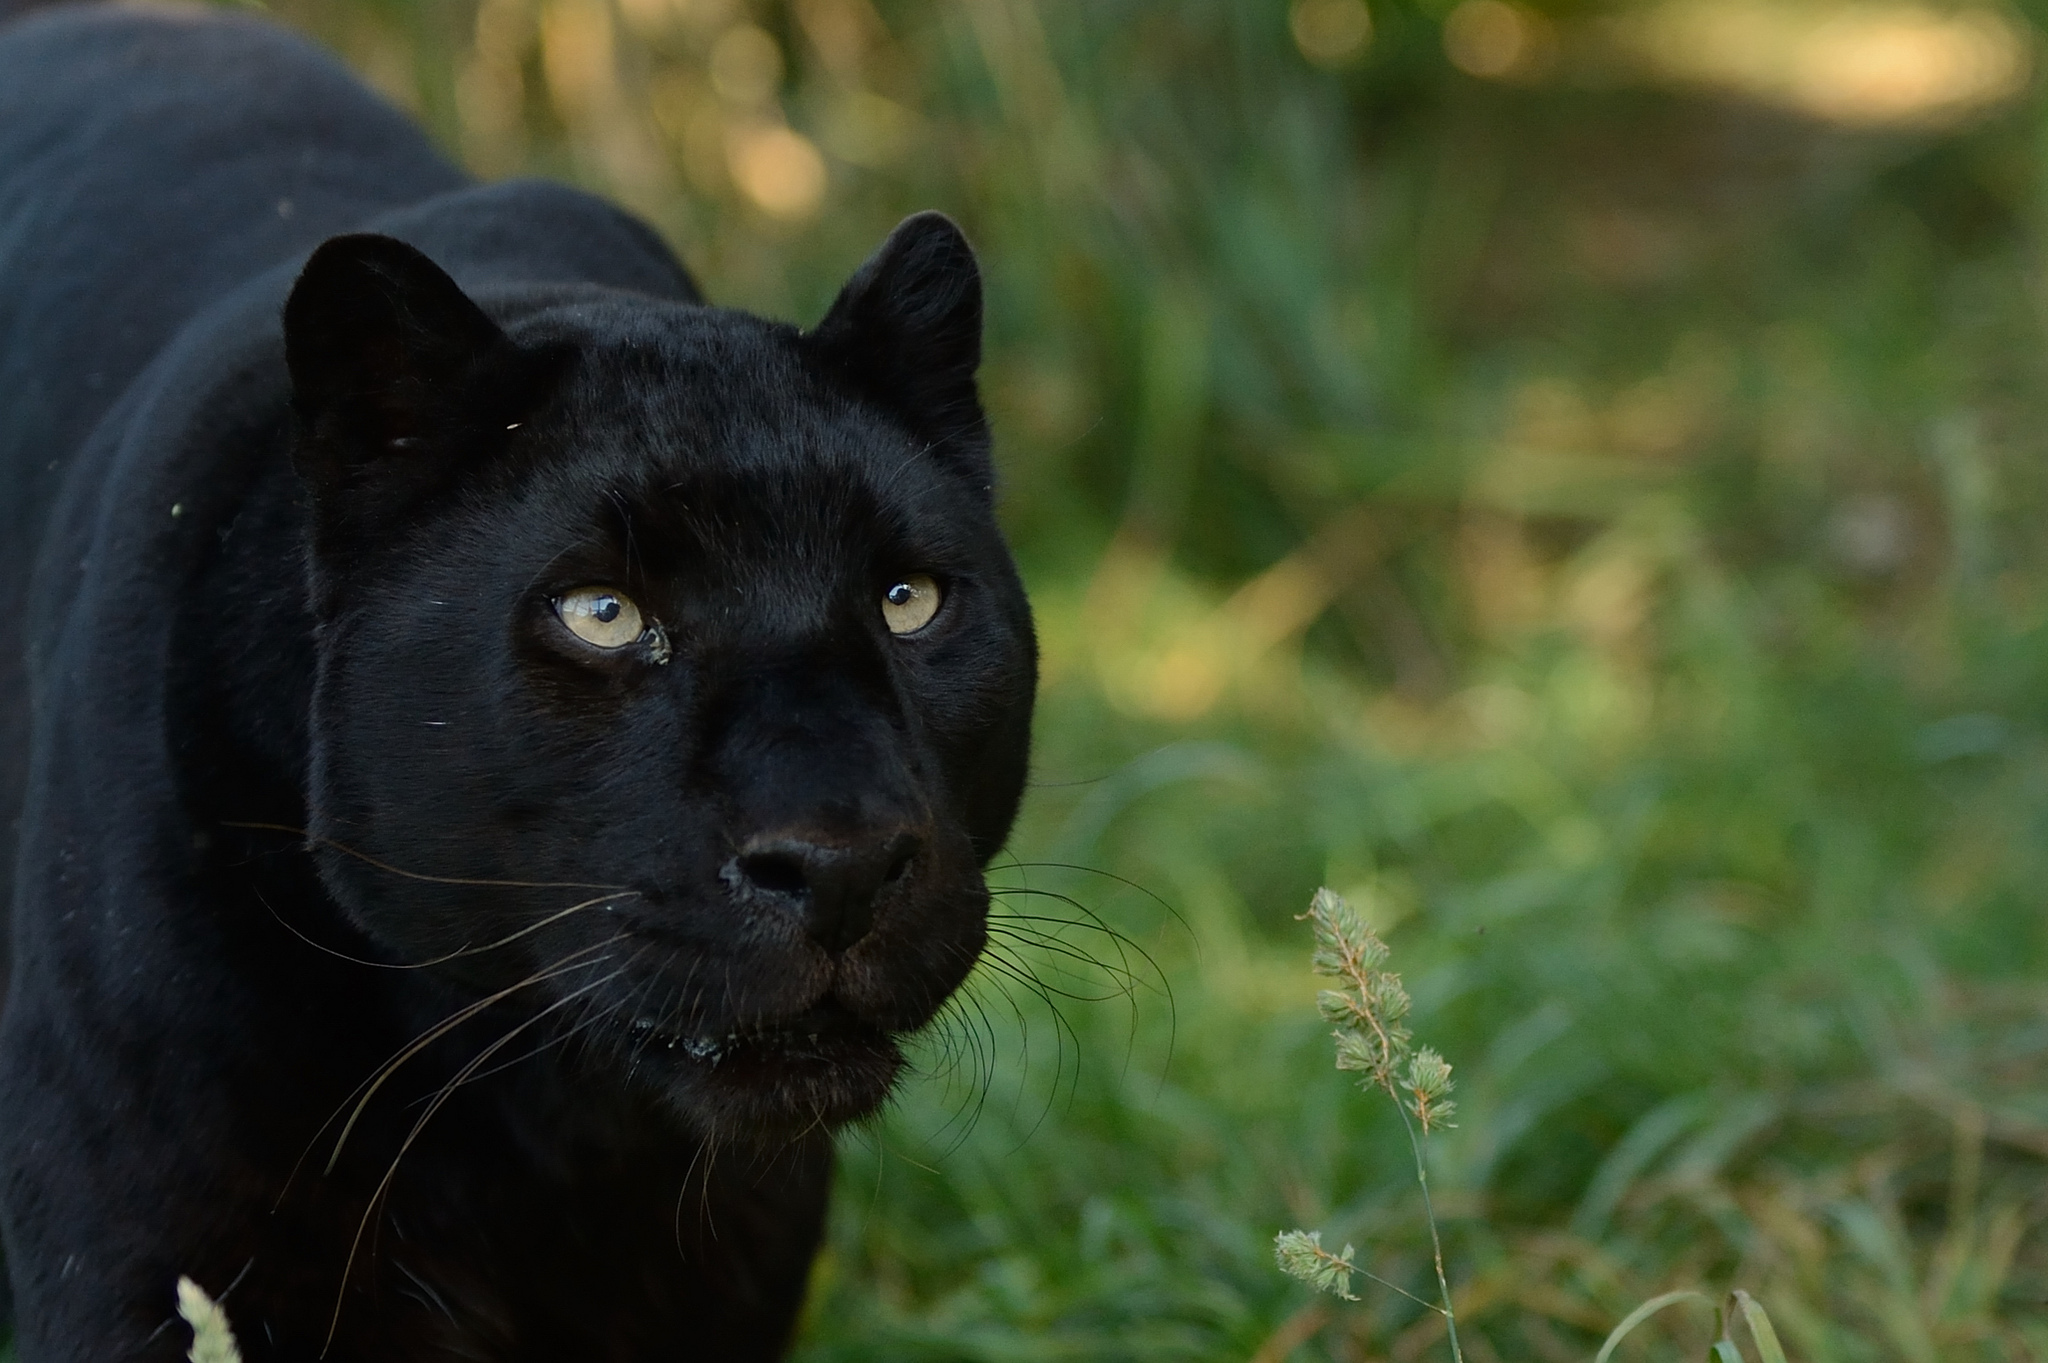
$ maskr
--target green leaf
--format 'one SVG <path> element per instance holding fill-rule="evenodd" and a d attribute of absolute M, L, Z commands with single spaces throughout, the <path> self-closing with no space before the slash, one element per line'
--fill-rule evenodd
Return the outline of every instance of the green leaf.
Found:
<path fill-rule="evenodd" d="M 1668 1306 L 1685 1301 L 1696 1301 L 1712 1309 L 1715 1304 L 1712 1298 L 1701 1292 L 1693 1290 L 1678 1290 L 1654 1297 L 1641 1304 L 1618 1324 L 1608 1337 L 1596 1356 L 1595 1363 L 1607 1363 L 1620 1343 L 1640 1324 Z"/>
<path fill-rule="evenodd" d="M 1786 1355 L 1776 1335 L 1774 1327 L 1763 1307 L 1745 1291 L 1738 1289 L 1731 1292 L 1731 1297 L 1749 1328 L 1763 1363 L 1787 1363 Z"/>

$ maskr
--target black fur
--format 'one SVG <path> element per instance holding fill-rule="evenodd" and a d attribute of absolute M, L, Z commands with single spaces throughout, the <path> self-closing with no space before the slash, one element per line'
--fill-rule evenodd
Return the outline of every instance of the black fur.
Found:
<path fill-rule="evenodd" d="M 987 431 L 975 393 L 981 298 L 972 252 L 943 217 L 911 218 L 858 273 L 813 333 L 709 307 L 650 232 L 597 200 L 537 182 L 471 187 L 405 122 L 304 43 L 249 19 L 108 9 L 53 9 L 0 31 L 0 582 L 0 797 L 13 890 L 10 985 L 0 1029 L 0 1215 L 24 1361 L 182 1358 L 187 1334 L 171 1318 L 177 1276 L 224 1294 L 248 1360 L 769 1360 L 784 1349 L 825 1210 L 832 1129 L 875 1111 L 899 1075 L 898 1039 L 928 1022 L 980 953 L 987 898 L 980 869 L 1006 837 L 1024 778 L 1035 659 L 1028 609 L 992 516 Z M 558 603 L 591 586 L 637 601 L 647 628 L 623 647 L 596 649 L 566 628 Z M 881 594 L 917 574 L 945 593 L 931 625 L 901 638 L 884 625 Z"/>

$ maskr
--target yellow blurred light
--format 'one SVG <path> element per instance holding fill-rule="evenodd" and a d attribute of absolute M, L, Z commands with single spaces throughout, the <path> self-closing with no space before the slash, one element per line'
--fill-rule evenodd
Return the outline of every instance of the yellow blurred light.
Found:
<path fill-rule="evenodd" d="M 1283 710 L 1298 700 L 1299 639 L 1343 590 L 1373 570 L 1384 547 L 1371 511 L 1361 505 L 1330 519 L 1312 539 L 1218 602 L 1168 570 L 1162 552 L 1139 534 L 1121 534 L 1102 558 L 1083 613 L 1089 624 L 1090 648 L 1106 694 L 1121 710 L 1176 722 L 1189 722 L 1206 715 L 1230 693 L 1254 709 Z"/>
<path fill-rule="evenodd" d="M 2023 45 L 2006 25 L 1990 14 L 1939 15 L 1928 11 L 1900 11 L 1879 22 L 1838 19 L 1817 33 L 1799 75 L 1798 94 L 1812 110 L 1844 122 L 1881 122 L 1910 117 L 1947 106 L 1979 104 L 2017 92 L 2027 76 Z"/>
<path fill-rule="evenodd" d="M 657 39 L 680 27 L 702 33 L 715 32 L 735 19 L 736 0 L 618 0 L 619 10 L 629 26 L 644 38 Z"/>
<path fill-rule="evenodd" d="M 735 18 L 736 0 L 618 0 L 619 9 L 628 25 L 643 37 L 657 39 L 677 28 L 687 28 L 702 33 L 716 32 Z"/>
<path fill-rule="evenodd" d="M 525 161 L 523 105 L 525 92 L 523 57 L 533 37 L 534 18 L 518 0 L 482 0 L 477 9 L 472 50 L 456 79 L 455 96 L 463 148 L 467 162 L 489 176 L 513 174 Z"/>
<path fill-rule="evenodd" d="M 1364 0 L 1296 0 L 1290 11 L 1290 28 L 1297 47 L 1308 61 L 1317 66 L 1334 69 L 1349 64 L 1365 51 L 1373 35 L 1372 16 Z"/>
<path fill-rule="evenodd" d="M 1221 696 L 1229 679 L 1226 656 L 1215 646 L 1215 639 L 1186 639 L 1172 646 L 1158 659 L 1152 673 L 1149 691 L 1144 698 L 1146 711 L 1160 718 L 1176 722 L 1190 722 L 1208 712 Z"/>
<path fill-rule="evenodd" d="M 856 80 L 865 63 L 870 49 L 886 38 L 886 28 L 869 0 L 798 0 L 795 9 L 801 27 L 828 68 L 843 79 Z"/>
<path fill-rule="evenodd" d="M 705 81 L 688 71 L 673 68 L 657 73 L 650 83 L 648 103 L 656 128 L 679 157 L 685 177 L 692 186 L 709 197 L 725 193 L 731 184 L 727 143 L 727 122 L 723 109 Z"/>
<path fill-rule="evenodd" d="M 1628 645 L 1647 617 L 1653 584 L 1650 567 L 1637 557 L 1623 553 L 1615 553 L 1582 566 L 1565 590 L 1564 614 L 1588 642 L 1601 649 L 1614 650 Z"/>
<path fill-rule="evenodd" d="M 1453 66 L 1467 74 L 1488 79 L 1510 77 L 1527 71 L 1537 61 L 1543 36 L 1535 16 L 1504 0 L 1465 0 L 1449 13 L 1443 27 L 1443 44 Z"/>
<path fill-rule="evenodd" d="M 1274 648 L 1308 628 L 1330 603 L 1338 585 L 1309 553 L 1296 551 L 1244 584 L 1222 605 L 1221 616 L 1227 622 L 1235 648 L 1252 655 Z"/>
<path fill-rule="evenodd" d="M 662 34 L 678 16 L 670 0 L 618 0 L 621 15 L 632 30 L 644 37 L 656 37 Z"/>
<path fill-rule="evenodd" d="M 543 11 L 540 26 L 543 71 L 553 103 L 565 121 L 575 125 L 616 97 L 616 71 L 611 9 L 602 0 L 556 0 Z"/>
<path fill-rule="evenodd" d="M 1474 507 L 1466 511 L 1457 538 L 1457 561 L 1472 619 L 1481 635 L 1490 640 L 1512 639 L 1545 623 L 1548 603 L 1548 574 L 1529 537 L 1522 518 Z"/>
<path fill-rule="evenodd" d="M 779 124 L 736 128 L 728 134 L 728 159 L 733 181 L 754 204 L 771 217 L 796 221 L 811 216 L 823 201 L 827 179 L 824 158 L 807 137 Z"/>
<path fill-rule="evenodd" d="M 773 36 L 753 24 L 738 24 L 723 33 L 710 50 L 708 66 L 712 86 L 722 98 L 736 105 L 757 106 L 772 101 L 779 91 L 784 72 L 784 62 L 780 48 Z"/>
<path fill-rule="evenodd" d="M 1702 415 L 1693 399 L 1694 395 L 1664 375 L 1652 375 L 1616 397 L 1606 416 L 1610 443 L 1622 452 L 1665 457 L 1683 448 L 1701 421 Z"/>
<path fill-rule="evenodd" d="M 868 90 L 851 90 L 834 103 L 830 125 L 822 130 L 830 150 L 843 160 L 867 168 L 884 168 L 900 161 L 917 131 L 918 117 L 901 104 Z"/>
<path fill-rule="evenodd" d="M 1614 23 L 1624 50 L 1657 73 L 1676 80 L 1722 87 L 1839 123 L 1869 126 L 1937 119 L 1996 103 L 2022 91 L 2030 74 L 2029 42 L 2018 24 L 1990 8 L 1940 9 L 1913 3 L 1803 4 L 1769 0 L 1667 0 Z"/>

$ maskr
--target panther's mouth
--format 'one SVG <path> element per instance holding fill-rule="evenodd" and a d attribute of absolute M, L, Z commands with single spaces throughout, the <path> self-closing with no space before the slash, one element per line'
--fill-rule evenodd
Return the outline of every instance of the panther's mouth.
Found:
<path fill-rule="evenodd" d="M 691 1108 L 701 1109 L 707 1101 L 718 1108 L 745 1111 L 747 1123 L 766 1130 L 790 1124 L 836 1126 L 868 1116 L 887 1099 L 904 1060 L 893 1036 L 828 1003 L 785 1019 L 715 1032 L 684 1031 L 661 1019 L 641 1015 L 622 1024 L 622 1041 L 635 1069 L 663 1073 Z"/>
<path fill-rule="evenodd" d="M 828 1063 L 852 1050 L 869 1050 L 878 1045 L 893 1046 L 885 1032 L 858 1022 L 839 1009 L 819 1008 L 789 1019 L 759 1026 L 734 1028 L 717 1035 L 669 1030 L 653 1017 L 637 1017 L 626 1028 L 636 1051 L 662 1050 L 715 1069 L 727 1062 L 742 1063 L 752 1060 L 791 1064 L 810 1062 Z"/>

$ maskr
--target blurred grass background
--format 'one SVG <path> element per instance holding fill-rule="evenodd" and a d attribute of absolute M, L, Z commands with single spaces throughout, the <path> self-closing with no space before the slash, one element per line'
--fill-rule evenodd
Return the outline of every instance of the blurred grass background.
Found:
<path fill-rule="evenodd" d="M 1344 891 L 1387 935 L 1417 997 L 1416 1031 L 1458 1065 L 1462 1126 L 1436 1145 L 1453 1278 L 1474 1362 L 1582 1358 L 1636 1302 L 1668 1286 L 1752 1289 L 1802 1360 L 2048 1359 L 2048 532 L 2048 100 L 2037 77 L 2048 5 L 1830 0 L 524 0 L 274 0 L 281 16 L 327 39 L 481 174 L 546 173 L 611 193 L 662 227 L 716 300 L 808 322 L 900 215 L 933 206 L 959 217 L 982 250 L 992 306 L 985 386 L 998 434 L 1006 519 L 1034 593 L 1047 655 L 1034 793 L 1012 852 L 1000 945 L 891 1116 L 853 1140 L 798 1356 L 826 1360 L 1402 1360 L 1443 1354 L 1439 1320 L 1382 1288 L 1339 1310 L 1273 1270 L 1273 1232 L 1311 1225 L 1426 1296 L 1425 1238 L 1398 1125 L 1330 1072 L 1297 914 L 1318 882 Z M 1622 1357 L 1699 1357 L 1706 1322 L 1660 1319 Z"/>

